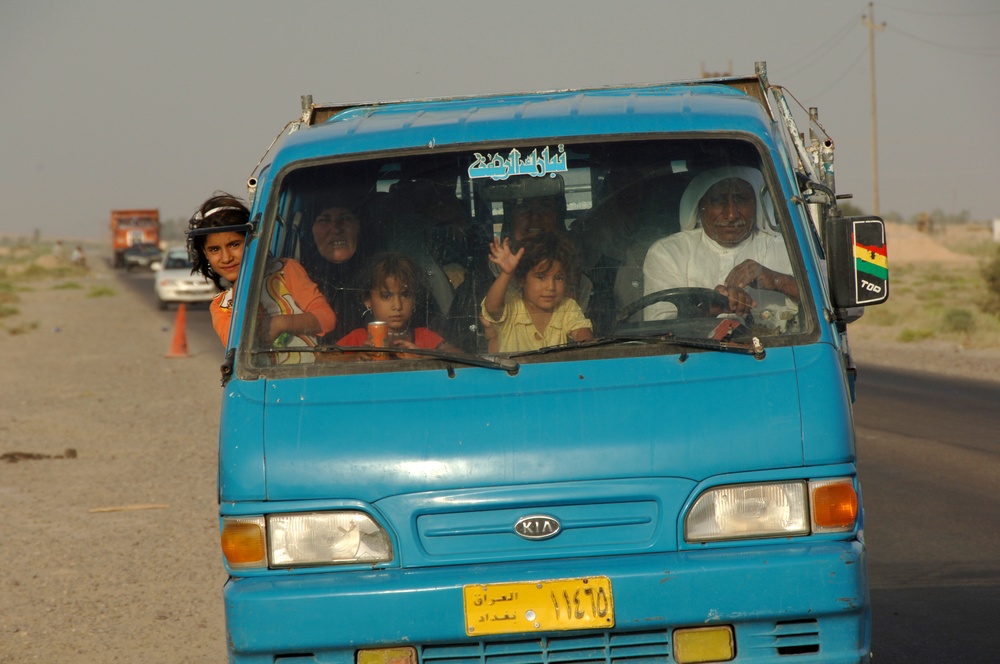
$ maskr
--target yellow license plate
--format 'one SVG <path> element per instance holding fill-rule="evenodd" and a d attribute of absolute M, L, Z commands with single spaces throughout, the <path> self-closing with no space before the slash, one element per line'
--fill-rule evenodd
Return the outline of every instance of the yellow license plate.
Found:
<path fill-rule="evenodd" d="M 586 629 L 606 629 L 614 626 L 614 610 L 611 584 L 607 577 L 588 577 L 582 578 L 523 583 L 510 583 L 479 585 L 468 585 L 463 588 L 464 609 L 467 634 L 473 636 L 513 633 Z"/>

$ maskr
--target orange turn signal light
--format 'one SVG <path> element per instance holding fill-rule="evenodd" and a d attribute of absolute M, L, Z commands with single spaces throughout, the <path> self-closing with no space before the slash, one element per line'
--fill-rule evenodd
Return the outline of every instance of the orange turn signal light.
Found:
<path fill-rule="evenodd" d="M 225 521 L 221 535 L 221 546 L 225 557 L 230 565 L 236 567 L 263 566 L 266 562 L 266 554 L 263 525 L 255 520 Z"/>
<path fill-rule="evenodd" d="M 818 532 L 833 530 L 843 531 L 853 529 L 858 516 L 858 498 L 852 481 L 848 479 L 829 482 L 818 482 L 812 484 L 812 505 L 814 530 Z"/>

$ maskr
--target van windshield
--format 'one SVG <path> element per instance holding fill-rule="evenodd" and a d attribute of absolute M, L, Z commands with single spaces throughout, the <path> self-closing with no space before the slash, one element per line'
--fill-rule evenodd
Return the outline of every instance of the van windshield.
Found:
<path fill-rule="evenodd" d="M 787 345 L 816 325 L 800 302 L 805 286 L 788 226 L 772 195 L 773 175 L 764 168 L 757 146 L 745 140 L 714 138 L 473 146 L 450 152 L 380 156 L 307 165 L 284 172 L 269 202 L 258 251 L 249 298 L 256 312 L 243 336 L 246 361 L 257 367 L 311 363 L 318 372 L 410 370 L 435 367 L 447 356 L 497 357 L 540 362 L 595 359 L 636 354 L 683 352 L 668 344 L 613 344 L 613 340 L 680 339 Z"/>

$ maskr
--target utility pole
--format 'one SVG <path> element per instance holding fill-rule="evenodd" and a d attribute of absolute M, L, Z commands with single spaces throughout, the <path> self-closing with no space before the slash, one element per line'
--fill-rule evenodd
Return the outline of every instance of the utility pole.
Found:
<path fill-rule="evenodd" d="M 877 216 L 880 214 L 879 201 L 878 170 L 877 129 L 875 72 L 875 62 L 874 35 L 876 30 L 882 30 L 886 26 L 885 22 L 876 25 L 874 17 L 874 3 L 869 1 L 869 13 L 862 18 L 869 30 L 870 74 L 871 120 L 872 148 L 873 188 L 873 214 Z"/>

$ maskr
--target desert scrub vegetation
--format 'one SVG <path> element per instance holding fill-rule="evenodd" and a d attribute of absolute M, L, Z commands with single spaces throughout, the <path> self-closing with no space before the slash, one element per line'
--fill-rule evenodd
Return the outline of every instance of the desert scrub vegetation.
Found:
<path fill-rule="evenodd" d="M 959 266 L 942 263 L 890 265 L 890 297 L 885 304 L 867 309 L 862 319 L 850 326 L 850 332 L 857 337 L 909 343 L 931 340 L 953 343 L 965 348 L 1000 348 L 1000 250 L 988 244 L 992 259 L 985 260 L 982 245 L 970 245 L 970 254 L 975 254 L 981 267 Z"/>
<path fill-rule="evenodd" d="M 14 284 L 6 279 L 0 278 L 0 304 L 15 302 L 19 299 Z"/>
<path fill-rule="evenodd" d="M 4 321 L 5 324 L 0 329 L 4 329 L 13 334 L 13 329 L 6 324 L 7 319 L 11 318 L 20 314 L 20 310 L 16 305 L 20 300 L 17 290 L 14 284 L 5 278 L 0 277 L 0 321 Z"/>
<path fill-rule="evenodd" d="M 20 301 L 16 288 L 10 281 L 0 278 L 0 318 L 4 318 L 18 314 L 19 311 L 15 305 Z"/>
<path fill-rule="evenodd" d="M 43 280 L 80 277 L 89 274 L 89 268 L 75 265 L 70 261 L 70 247 L 64 247 L 62 252 L 54 251 L 54 244 L 46 242 L 31 242 L 20 240 L 2 239 L 0 243 L 0 277 L 19 280 Z"/>
<path fill-rule="evenodd" d="M 86 296 L 89 298 L 105 297 L 114 296 L 118 293 L 113 288 L 106 286 L 92 286 Z"/>
<path fill-rule="evenodd" d="M 32 321 L 28 322 L 23 322 L 8 328 L 6 328 L 7 333 L 11 335 L 21 335 L 38 329 L 39 325 L 36 321 Z"/>
<path fill-rule="evenodd" d="M 23 295 L 40 289 L 67 290 L 78 290 L 84 288 L 76 279 L 85 278 L 91 274 L 88 268 L 74 265 L 65 257 L 61 258 L 53 252 L 53 244 L 47 243 L 2 239 L 0 243 L 0 331 L 12 335 L 26 334 L 39 328 L 38 322 L 22 320 L 20 306 Z M 98 288 L 96 296 L 115 295 L 114 291 L 107 286 Z"/>
<path fill-rule="evenodd" d="M 987 291 L 984 298 L 983 305 L 984 310 L 995 315 L 1000 316 L 1000 248 L 996 248 L 992 254 L 983 264 L 981 271 L 981 275 L 986 287 Z"/>

